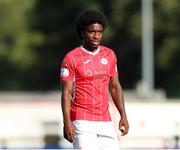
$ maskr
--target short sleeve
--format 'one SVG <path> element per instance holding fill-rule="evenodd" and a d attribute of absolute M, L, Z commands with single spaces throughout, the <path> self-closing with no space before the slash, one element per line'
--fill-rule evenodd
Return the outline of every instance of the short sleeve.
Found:
<path fill-rule="evenodd" d="M 114 76 L 118 76 L 118 72 L 117 63 L 117 58 L 114 52 L 113 51 L 111 57 L 112 55 L 112 65 L 110 73 L 112 77 Z"/>
<path fill-rule="evenodd" d="M 62 62 L 60 70 L 60 80 L 74 81 L 75 76 L 75 72 L 73 63 L 73 59 L 69 58 L 71 57 L 66 56 L 65 57 Z"/>

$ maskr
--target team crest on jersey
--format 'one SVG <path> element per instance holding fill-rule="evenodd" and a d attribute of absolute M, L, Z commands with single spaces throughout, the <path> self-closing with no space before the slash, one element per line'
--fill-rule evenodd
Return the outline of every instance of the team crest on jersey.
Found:
<path fill-rule="evenodd" d="M 66 68 L 61 68 L 61 73 L 59 74 L 63 77 L 65 77 L 69 76 L 69 70 Z"/>
<path fill-rule="evenodd" d="M 108 61 L 106 58 L 101 58 L 101 63 L 105 65 L 109 62 Z"/>

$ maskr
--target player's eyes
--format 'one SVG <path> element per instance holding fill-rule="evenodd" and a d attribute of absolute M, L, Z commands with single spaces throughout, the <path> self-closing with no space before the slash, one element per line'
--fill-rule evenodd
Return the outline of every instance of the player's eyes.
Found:
<path fill-rule="evenodd" d="M 89 34 L 101 34 L 103 32 L 101 31 L 88 31 Z"/>

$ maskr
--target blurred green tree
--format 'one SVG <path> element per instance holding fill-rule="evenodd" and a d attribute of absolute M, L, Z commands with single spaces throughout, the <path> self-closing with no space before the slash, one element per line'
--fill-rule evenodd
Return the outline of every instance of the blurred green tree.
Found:
<path fill-rule="evenodd" d="M 30 18 L 30 13 L 32 9 L 34 4 L 34 0 L 1 0 L 0 3 L 0 59 L 1 72 L 0 76 L 1 80 L 0 81 L 0 88 L 1 90 L 22 89 L 24 88 L 23 83 L 23 79 L 25 79 L 24 74 L 27 70 L 31 69 L 32 66 L 36 64 L 38 60 L 37 59 L 36 55 L 33 49 L 33 46 L 40 44 L 43 39 L 40 33 L 31 31 L 29 30 L 28 21 L 29 16 Z"/>
<path fill-rule="evenodd" d="M 155 35 L 155 55 L 156 81 L 156 85 L 158 88 L 162 88 L 166 90 L 168 96 L 180 96 L 180 60 L 180 30 L 179 25 L 180 27 L 180 1 L 176 0 L 166 0 L 162 1 L 154 0 L 154 9 L 155 15 L 154 13 Z"/>
<path fill-rule="evenodd" d="M 119 66 L 120 75 L 120 79 L 123 87 L 126 88 L 135 88 L 137 81 L 141 79 L 141 0 L 133 1 L 135 0 L 128 0 L 124 1 L 114 0 L 111 4 L 110 23 L 111 32 L 110 35 L 109 44 L 115 51 L 117 55 L 119 63 L 118 68 Z"/>

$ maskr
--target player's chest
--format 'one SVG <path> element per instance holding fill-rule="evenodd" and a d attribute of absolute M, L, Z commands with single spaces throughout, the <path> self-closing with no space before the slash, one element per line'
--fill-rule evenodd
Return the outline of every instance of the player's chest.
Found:
<path fill-rule="evenodd" d="M 109 76 L 110 72 L 110 67 L 111 67 L 109 58 L 106 56 L 93 56 L 89 55 L 91 56 L 84 56 L 79 59 L 78 60 L 76 63 L 76 77 L 84 78 L 88 79 L 86 78 L 91 78 L 100 79 L 107 78 Z"/>

